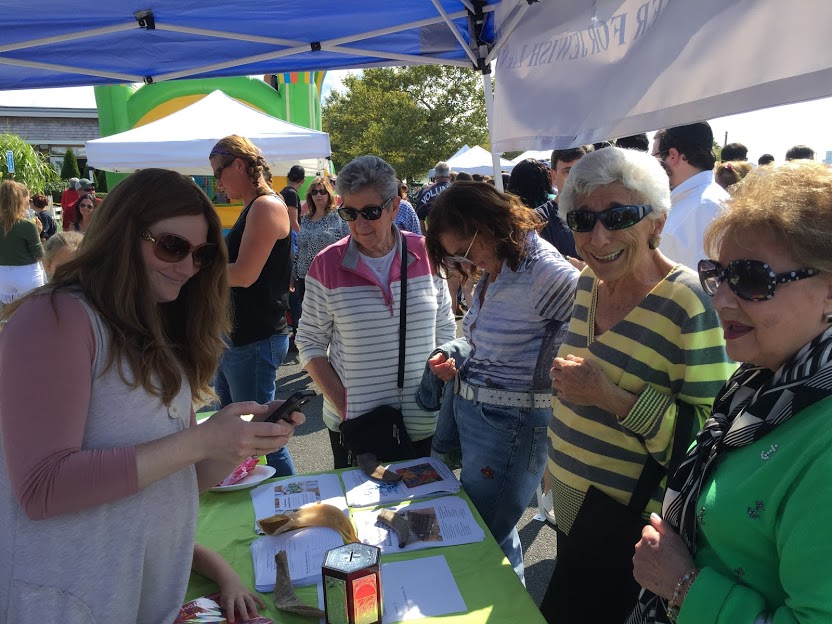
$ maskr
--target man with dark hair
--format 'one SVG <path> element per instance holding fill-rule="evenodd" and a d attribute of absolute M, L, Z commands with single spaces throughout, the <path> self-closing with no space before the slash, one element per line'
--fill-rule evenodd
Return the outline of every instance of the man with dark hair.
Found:
<path fill-rule="evenodd" d="M 305 178 L 305 169 L 299 165 L 293 165 L 290 169 L 287 175 L 288 184 L 280 193 L 288 209 L 290 220 L 291 229 L 296 233 L 300 231 L 299 216 L 301 202 L 298 191 L 304 182 Z"/>
<path fill-rule="evenodd" d="M 762 155 L 758 159 L 758 166 L 762 166 L 773 163 L 775 159 L 774 159 L 773 155 L 767 153 Z"/>
<path fill-rule="evenodd" d="M 716 160 L 713 148 L 713 132 L 708 122 L 698 122 L 693 124 L 660 130 L 655 134 L 652 155 L 658 159 L 669 176 L 671 192 L 671 209 L 662 233 L 661 251 L 671 260 L 681 263 L 695 270 L 700 260 L 706 257 L 704 249 L 704 230 L 717 214 L 722 204 L 730 195 L 714 181 L 713 169 Z"/>
<path fill-rule="evenodd" d="M 616 146 L 625 149 L 633 149 L 644 152 L 649 152 L 649 141 L 646 133 L 637 134 L 620 138 L 615 141 Z"/>
<path fill-rule="evenodd" d="M 748 149 L 745 145 L 735 142 L 727 144 L 722 148 L 721 155 L 721 162 L 738 161 L 747 161 L 747 155 Z"/>
<path fill-rule="evenodd" d="M 804 159 L 814 160 L 815 154 L 813 149 L 805 145 L 795 145 L 786 152 L 785 161 Z"/>
<path fill-rule="evenodd" d="M 450 185 L 450 168 L 447 162 L 441 161 L 435 165 L 434 171 L 435 179 L 435 183 L 423 190 L 417 195 L 415 209 L 420 222 L 422 233 L 427 231 L 426 225 L 432 201 Z"/>
<path fill-rule="evenodd" d="M 559 216 L 557 198 L 549 200 L 535 208 L 539 216 L 547 222 L 540 232 L 540 236 L 558 249 L 566 258 L 579 258 L 571 231 Z M 593 145 L 585 145 L 562 150 L 553 150 L 551 158 L 551 165 L 549 172 L 551 183 L 560 190 L 563 188 L 572 166 L 586 154 L 594 150 Z"/>

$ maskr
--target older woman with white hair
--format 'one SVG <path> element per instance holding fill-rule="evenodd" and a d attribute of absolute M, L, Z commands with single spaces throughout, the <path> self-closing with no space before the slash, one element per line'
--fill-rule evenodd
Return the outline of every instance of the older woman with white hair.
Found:
<path fill-rule="evenodd" d="M 573 168 L 559 199 L 560 213 L 574 234 L 576 247 L 587 264 L 580 277 L 569 330 L 550 371 L 556 392 L 549 432 L 549 463 L 557 522 L 557 564 L 541 608 L 548 621 L 563 624 L 592 621 L 599 624 L 623 622 L 634 605 L 640 588 L 632 576 L 633 543 L 637 542 L 651 512 L 660 510 L 666 472 L 673 469 L 709 413 L 714 398 L 734 367 L 726 354 L 724 338 L 710 297 L 704 292 L 695 272 L 665 257 L 659 249 L 661 233 L 671 206 L 666 175 L 654 158 L 640 152 L 612 147 L 585 155 Z"/>

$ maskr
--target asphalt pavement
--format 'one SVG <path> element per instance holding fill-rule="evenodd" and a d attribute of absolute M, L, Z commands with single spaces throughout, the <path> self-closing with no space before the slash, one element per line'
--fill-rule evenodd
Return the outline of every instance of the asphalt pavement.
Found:
<path fill-rule="evenodd" d="M 527 589 L 536 603 L 540 603 L 552 573 L 556 548 L 554 527 L 547 522 L 533 519 L 538 512 L 537 502 L 534 497 L 518 525 L 519 532 L 524 551 L 526 582 Z M 332 470 L 333 464 L 328 435 L 322 417 L 322 398 L 320 394 L 303 408 L 307 422 L 297 429 L 289 444 L 289 448 L 298 473 Z M 276 398 L 285 399 L 300 389 L 316 389 L 311 379 L 299 364 L 296 353 L 289 353 L 278 373 L 278 392 Z"/>

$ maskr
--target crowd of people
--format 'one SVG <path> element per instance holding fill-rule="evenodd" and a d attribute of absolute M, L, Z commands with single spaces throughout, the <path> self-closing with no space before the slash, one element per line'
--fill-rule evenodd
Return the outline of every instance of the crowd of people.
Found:
<path fill-rule="evenodd" d="M 832 466 L 829 414 L 832 389 L 832 168 L 817 162 L 807 146 L 792 147 L 781 166 L 764 158 L 754 167 L 741 143 L 725 145 L 718 163 L 710 124 L 699 122 L 658 131 L 651 146 L 645 134 L 552 152 L 550 161 L 522 160 L 505 180 L 506 191 L 437 162 L 434 181 L 408 201 L 408 188 L 384 159 L 369 154 L 308 182 L 302 166 L 293 166 L 279 194 L 262 153 L 244 136 L 225 136 L 207 155 L 220 193 L 244 206 L 226 235 L 210 200 L 191 179 L 154 168 L 132 174 L 98 203 L 90 180 L 73 180 L 62 198 L 63 232 L 45 210 L 49 200 L 8 179 L 0 185 L 0 514 L 0 553 L 0 622 L 26 612 L 48 621 L 171 622 L 183 600 L 191 568 L 217 580 L 228 614 L 248 618 L 264 605 L 220 556 L 194 542 L 199 495 L 248 457 L 263 455 L 280 477 L 296 472 L 286 444 L 305 416 L 293 412 L 290 422 L 261 422 L 274 407 L 279 368 L 291 347 L 323 396 L 323 414 L 335 468 L 409 458 L 459 456 L 461 483 L 521 581 L 525 571 L 517 524 L 541 482 L 553 493 L 557 562 L 540 608 L 545 620 L 558 624 L 832 622 L 832 543 L 822 535 L 832 502 L 825 480 Z M 43 385 L 43 357 L 62 363 L 63 375 Z M 195 409 L 209 403 L 218 410 L 197 428 Z"/>

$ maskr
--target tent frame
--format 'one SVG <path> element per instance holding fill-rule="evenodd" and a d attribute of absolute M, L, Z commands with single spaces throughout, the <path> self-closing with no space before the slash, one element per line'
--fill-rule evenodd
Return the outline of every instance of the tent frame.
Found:
<path fill-rule="evenodd" d="M 531 5 L 539 0 L 515 0 L 502 29 L 494 43 L 490 44 L 479 39 L 487 16 L 499 8 L 499 4 L 486 4 L 485 0 L 459 0 L 466 10 L 448 13 L 438 0 L 431 0 L 437 11 L 437 16 L 325 41 L 310 42 L 170 24 L 158 20 L 151 10 L 136 11 L 134 21 L 100 28 L 84 29 L 56 36 L 32 39 L 0 46 L 0 64 L 104 78 L 127 82 L 142 82 L 146 84 L 195 77 L 230 68 L 309 52 L 324 51 L 398 62 L 405 64 L 431 64 L 461 67 L 473 67 L 481 73 L 490 144 L 494 138 L 494 97 L 490 64 Z M 150 76 L 85 68 L 70 64 L 51 64 L 5 57 L 1 53 L 28 49 L 49 44 L 67 42 L 107 34 L 129 31 L 138 27 L 147 30 L 157 30 L 224 39 L 232 39 L 277 46 L 281 49 L 261 54 Z M 469 59 L 450 59 L 360 48 L 351 44 L 390 34 L 444 22 Z M 454 21 L 462 18 L 467 18 L 472 42 L 467 43 Z M 502 179 L 499 166 L 499 155 L 492 152 L 495 183 L 502 191 Z M 379 65 L 375 59 L 370 65 Z"/>

